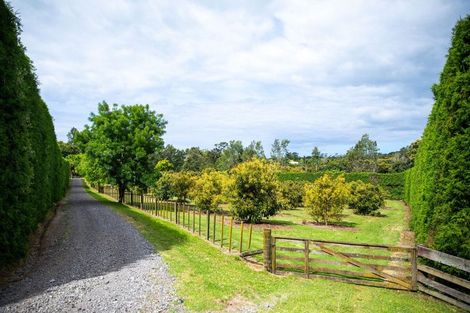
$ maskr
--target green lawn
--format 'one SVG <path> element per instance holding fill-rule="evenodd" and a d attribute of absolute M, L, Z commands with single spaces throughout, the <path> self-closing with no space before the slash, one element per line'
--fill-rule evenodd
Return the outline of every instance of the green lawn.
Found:
<path fill-rule="evenodd" d="M 267 311 L 270 307 L 272 312 L 457 312 L 457 309 L 426 296 L 410 292 L 340 283 L 319 279 L 305 279 L 295 276 L 281 277 L 262 271 L 254 270 L 238 257 L 222 253 L 220 250 L 176 225 L 153 217 L 147 213 L 115 202 L 88 189 L 90 194 L 129 220 L 156 249 L 163 257 L 168 265 L 172 274 L 177 278 L 176 288 L 186 307 L 191 311 L 202 312 L 206 311 L 223 310 L 229 306 L 236 311 L 239 307 L 254 306 L 260 311 Z M 354 234 L 354 238 L 347 235 L 337 235 L 345 237 L 337 237 L 328 230 L 312 230 L 303 225 L 295 235 L 311 236 L 316 235 L 326 238 L 356 240 L 360 241 L 371 240 L 390 243 L 396 242 L 398 238 L 391 221 L 375 226 L 362 223 L 359 231 Z M 366 234 L 366 229 L 375 229 L 381 227 L 389 227 L 371 236 Z M 390 213 L 385 220 L 392 219 L 400 220 L 403 215 Z M 300 217 L 293 213 L 290 217 L 293 221 L 303 218 L 300 211 Z M 348 217 L 347 221 L 354 222 L 355 217 Z"/>

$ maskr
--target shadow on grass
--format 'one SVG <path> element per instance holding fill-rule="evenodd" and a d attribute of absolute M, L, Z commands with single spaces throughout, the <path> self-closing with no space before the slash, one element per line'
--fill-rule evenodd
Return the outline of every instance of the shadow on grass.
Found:
<path fill-rule="evenodd" d="M 157 251 L 161 251 L 170 250 L 173 246 L 185 243 L 189 238 L 190 234 L 186 234 L 175 229 L 173 224 L 154 217 L 145 212 L 111 200 L 89 189 L 89 187 L 85 186 L 86 191 L 97 200 L 116 211 L 130 222 L 133 226 L 137 228 L 140 232 L 148 241 L 154 245 Z"/>
<path fill-rule="evenodd" d="M 292 225 L 296 225 L 297 224 L 291 221 L 285 220 L 271 220 L 263 219 L 260 224 L 275 225 L 288 226 Z"/>

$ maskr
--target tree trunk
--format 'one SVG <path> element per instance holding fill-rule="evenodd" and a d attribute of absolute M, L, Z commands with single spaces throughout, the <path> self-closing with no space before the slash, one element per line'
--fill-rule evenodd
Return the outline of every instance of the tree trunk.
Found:
<path fill-rule="evenodd" d="M 118 190 L 119 188 L 119 197 L 118 201 L 119 203 L 123 203 L 124 201 L 125 189 L 126 189 L 125 185 L 121 184 L 120 183 Z"/>

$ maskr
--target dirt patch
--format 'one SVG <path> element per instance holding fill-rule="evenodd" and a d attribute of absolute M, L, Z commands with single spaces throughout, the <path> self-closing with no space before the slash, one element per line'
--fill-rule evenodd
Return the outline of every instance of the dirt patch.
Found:
<path fill-rule="evenodd" d="M 236 295 L 235 297 L 225 303 L 225 309 L 220 312 L 255 312 L 258 310 L 258 306 L 252 302 L 248 301 L 247 299 L 240 295 Z"/>

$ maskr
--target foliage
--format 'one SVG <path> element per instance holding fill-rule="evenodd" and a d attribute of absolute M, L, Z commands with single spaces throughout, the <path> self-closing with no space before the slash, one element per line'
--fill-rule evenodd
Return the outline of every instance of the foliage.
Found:
<path fill-rule="evenodd" d="M 325 155 L 321 153 L 319 149 L 315 146 L 312 151 L 310 160 L 312 168 L 315 172 L 319 170 L 322 159 L 323 157 L 324 159 Z"/>
<path fill-rule="evenodd" d="M 56 140 L 52 119 L 44 102 L 40 97 L 37 80 L 32 63 L 25 53 L 25 49 L 20 40 L 21 25 L 10 6 L 3 1 L 0 1 L 0 165 L 0 268 L 26 255 L 29 234 L 37 228 L 38 223 L 42 222 L 52 206 L 61 199 L 67 189 L 70 175 L 67 162 L 63 159 Z"/>
<path fill-rule="evenodd" d="M 375 215 L 379 209 L 383 207 L 385 203 L 384 193 L 381 187 L 375 184 L 367 183 L 358 180 L 350 183 L 351 196 L 349 199 L 349 206 L 356 214 L 365 215 Z"/>
<path fill-rule="evenodd" d="M 282 209 L 287 210 L 294 209 L 302 206 L 303 202 L 304 190 L 304 186 L 301 182 L 291 181 L 284 181 L 280 183 L 279 197 L 278 201 Z"/>
<path fill-rule="evenodd" d="M 85 175 L 88 180 L 94 182 L 102 182 L 119 185 L 119 201 L 122 202 L 125 190 L 129 187 L 145 190 L 152 185 L 156 178 L 154 153 L 164 148 L 162 137 L 164 133 L 166 123 L 162 115 L 150 110 L 148 105 L 123 105 L 119 107 L 115 103 L 111 108 L 106 102 L 98 103 L 98 114 L 92 113 L 89 119 L 92 125 L 86 125 L 84 130 L 80 134 L 75 136 L 77 141 L 86 155 Z"/>
<path fill-rule="evenodd" d="M 188 195 L 194 183 L 193 175 L 189 172 L 169 172 L 168 174 L 170 182 L 170 191 L 173 196 L 177 197 L 179 202 L 185 202 L 188 197 Z"/>
<path fill-rule="evenodd" d="M 173 168 L 173 164 L 169 161 L 165 159 L 158 161 L 156 165 L 155 166 L 155 170 L 159 172 L 163 172 L 172 170 Z"/>
<path fill-rule="evenodd" d="M 185 151 L 185 157 L 182 169 L 184 171 L 197 171 L 195 172 L 201 171 L 206 168 L 208 167 L 208 165 L 206 151 L 202 150 L 198 147 L 191 147 Z"/>
<path fill-rule="evenodd" d="M 173 196 L 172 191 L 172 174 L 169 172 L 164 172 L 160 178 L 157 181 L 154 188 L 154 191 L 157 197 L 161 200 L 168 200 Z"/>
<path fill-rule="evenodd" d="M 308 173 L 304 172 L 300 173 L 283 172 L 278 174 L 280 180 L 283 181 L 313 181 L 327 173 L 333 176 L 344 175 L 347 182 L 350 182 L 358 180 L 368 183 L 372 183 L 380 185 L 385 191 L 387 198 L 399 200 L 404 198 L 404 173 L 363 173 L 325 172 Z"/>
<path fill-rule="evenodd" d="M 166 145 L 163 149 L 157 152 L 157 159 L 160 160 L 167 160 L 173 165 L 173 169 L 176 171 L 180 171 L 183 167 L 186 155 L 185 151 L 184 150 L 180 150 L 171 145 Z"/>
<path fill-rule="evenodd" d="M 267 161 L 262 159 L 253 159 L 253 160 L 242 163 L 233 168 L 230 174 L 232 179 L 229 187 L 231 208 L 235 217 L 243 221 L 258 223 L 262 218 L 266 218 L 274 215 L 280 208 L 278 201 L 279 184 L 276 173 L 275 167 Z"/>
<path fill-rule="evenodd" d="M 278 140 L 280 139 L 275 139 L 272 145 L 271 152 L 271 158 L 277 162 L 281 164 L 285 165 L 287 161 L 288 148 L 287 148 L 290 142 L 290 141 L 286 139 Z"/>
<path fill-rule="evenodd" d="M 341 219 L 341 214 L 349 200 L 350 196 L 349 187 L 345 180 L 344 176 L 333 177 L 328 174 L 325 174 L 312 183 L 305 184 L 305 189 L 304 204 L 309 215 L 317 222 L 323 222 L 326 226 L 329 222 L 338 221 Z"/>
<path fill-rule="evenodd" d="M 243 157 L 244 148 L 242 142 L 238 140 L 231 140 L 228 144 L 221 152 L 220 156 L 217 161 L 217 168 L 221 170 L 227 170 L 242 162 L 243 160 L 242 155 Z"/>
<path fill-rule="evenodd" d="M 265 158 L 265 155 L 263 146 L 261 142 L 262 141 L 257 141 L 253 140 L 244 150 L 242 154 L 242 161 L 246 161 L 250 160 L 254 158 Z"/>
<path fill-rule="evenodd" d="M 425 243 L 433 248 L 455 255 L 470 259 L 470 122 L 470 15 L 459 21 L 453 30 L 452 44 L 449 50 L 447 61 L 441 74 L 439 83 L 433 86 L 433 90 L 435 101 L 420 143 L 415 160 L 415 166 L 406 173 L 406 199 L 412 208 L 412 226 L 416 233 L 418 241 Z"/>
<path fill-rule="evenodd" d="M 355 146 L 348 150 L 346 154 L 346 158 L 348 162 L 349 171 L 354 172 L 366 172 L 368 171 L 373 172 L 377 172 L 377 165 L 378 149 L 376 141 L 371 141 L 368 134 L 364 134 L 361 138 L 355 145 Z"/>
<path fill-rule="evenodd" d="M 190 195 L 195 204 L 200 208 L 204 210 L 216 211 L 221 203 L 225 200 L 226 191 L 228 183 L 228 176 L 224 173 L 212 170 L 205 170 L 202 174 L 197 176 L 198 177 L 194 179 L 194 183 L 190 192 Z"/>

